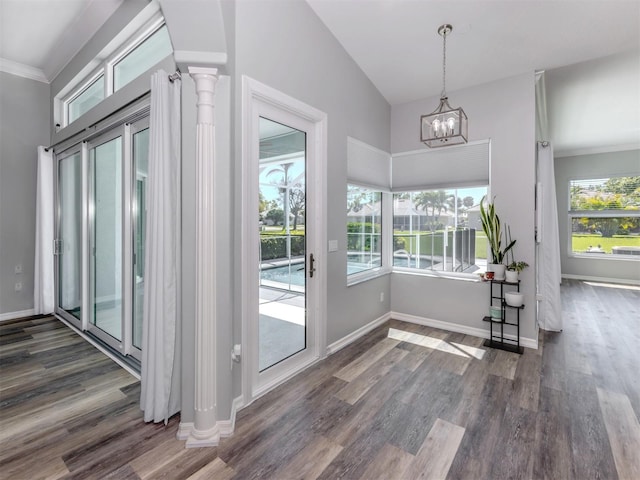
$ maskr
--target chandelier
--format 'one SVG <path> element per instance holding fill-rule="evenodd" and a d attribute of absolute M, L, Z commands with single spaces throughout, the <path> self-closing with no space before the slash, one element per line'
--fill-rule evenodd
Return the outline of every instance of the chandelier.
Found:
<path fill-rule="evenodd" d="M 443 37 L 443 86 L 439 106 L 430 114 L 421 116 L 421 142 L 432 148 L 466 143 L 468 135 L 468 120 L 466 115 L 462 108 L 453 108 L 449 105 L 446 90 L 446 39 L 448 34 L 450 34 L 453 28 L 450 24 L 443 24 L 438 29 L 438 34 Z"/>

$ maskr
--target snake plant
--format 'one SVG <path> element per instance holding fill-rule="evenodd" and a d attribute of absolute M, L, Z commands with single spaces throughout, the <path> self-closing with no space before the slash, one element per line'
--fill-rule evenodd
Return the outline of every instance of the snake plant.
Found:
<path fill-rule="evenodd" d="M 480 213 L 483 230 L 487 238 L 491 250 L 492 260 L 492 264 L 501 264 L 505 258 L 507 253 L 512 249 L 517 240 L 511 240 L 502 250 L 502 241 L 503 233 L 500 219 L 496 212 L 494 202 L 488 203 L 486 209 L 484 206 L 486 195 L 480 203 Z"/>

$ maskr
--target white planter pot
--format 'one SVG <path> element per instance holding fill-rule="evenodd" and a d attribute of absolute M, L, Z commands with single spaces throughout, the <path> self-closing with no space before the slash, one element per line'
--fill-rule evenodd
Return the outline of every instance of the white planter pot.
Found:
<path fill-rule="evenodd" d="M 505 280 L 505 276 L 506 266 L 503 264 L 487 264 L 487 269 L 494 272 L 494 276 L 495 280 L 499 280 L 500 281 Z"/>
<path fill-rule="evenodd" d="M 519 274 L 517 271 L 513 270 L 507 270 L 505 273 L 506 277 L 506 281 L 512 283 L 516 283 L 518 282 Z"/>
<path fill-rule="evenodd" d="M 523 305 L 524 299 L 524 294 L 519 292 L 507 292 L 503 295 L 505 295 L 505 300 L 507 304 L 508 305 L 514 307 L 520 307 Z"/>

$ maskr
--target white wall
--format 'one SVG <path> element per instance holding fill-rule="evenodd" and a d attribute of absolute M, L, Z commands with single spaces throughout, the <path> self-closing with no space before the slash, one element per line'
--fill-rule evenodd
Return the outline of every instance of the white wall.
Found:
<path fill-rule="evenodd" d="M 517 239 L 515 257 L 534 266 L 535 120 L 534 72 L 531 73 L 449 93 L 450 105 L 464 109 L 469 119 L 469 141 L 491 138 L 491 164 L 490 171 L 491 195 L 495 197 L 497 211 L 503 221 L 510 225 L 513 238 Z M 458 324 L 468 327 L 488 330 L 488 325 L 481 319 L 487 313 L 489 302 L 489 288 L 487 284 L 395 273 L 391 277 L 391 311 Z M 391 118 L 391 154 L 426 148 L 419 140 L 419 115 L 430 113 L 438 104 L 439 97 L 431 98 L 392 107 Z M 521 336 L 537 342 L 537 328 L 535 322 L 535 277 L 533 268 L 528 268 L 521 275 L 521 289 L 525 294 L 525 308 L 521 314 Z"/>
<path fill-rule="evenodd" d="M 306 3 L 298 1 L 247 1 L 236 3 L 236 100 L 242 75 L 251 77 L 328 114 L 328 215 L 327 238 L 339 240 L 339 252 L 328 253 L 327 277 L 328 281 L 327 324 L 327 343 L 330 344 L 389 311 L 389 280 L 387 276 L 350 287 L 346 287 L 346 198 L 347 136 L 351 136 L 383 150 L 389 151 L 390 109 L 385 100 Z M 236 119 L 236 152 L 240 152 L 240 114 Z M 385 302 L 379 302 L 379 292 L 385 292 Z M 241 199 L 236 195 L 237 206 Z M 236 154 L 236 163 L 241 160 Z M 236 299 L 241 302 L 237 291 Z"/>
<path fill-rule="evenodd" d="M 36 191 L 37 153 L 37 145 L 49 146 L 49 85 L 0 71 L 0 315 L 27 311 L 33 308 Z M 17 292 L 13 289 L 16 282 L 22 282 L 22 290 Z M 22 265 L 22 274 L 15 274 L 14 269 L 17 264 Z"/>
<path fill-rule="evenodd" d="M 605 178 L 612 176 L 635 176 L 640 175 L 640 150 L 624 151 L 555 158 L 556 191 L 558 208 L 561 264 L 562 275 L 566 275 L 589 278 L 613 279 L 619 281 L 640 281 L 640 261 L 632 261 L 616 259 L 590 258 L 569 256 L 569 244 L 570 230 L 567 212 L 569 208 L 568 199 L 568 183 L 570 179 Z"/>

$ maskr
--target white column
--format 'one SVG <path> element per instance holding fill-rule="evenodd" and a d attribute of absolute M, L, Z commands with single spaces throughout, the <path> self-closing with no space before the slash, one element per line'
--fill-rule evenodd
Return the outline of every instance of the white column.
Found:
<path fill-rule="evenodd" d="M 195 405 L 194 424 L 186 443 L 186 447 L 216 446 L 219 442 L 220 435 L 217 423 L 216 398 L 216 328 L 215 235 L 214 186 L 215 138 L 214 113 L 215 86 L 217 79 L 217 69 L 209 68 L 189 67 L 189 72 L 195 83 L 197 98 L 196 155 L 196 291 L 195 346 Z"/>

